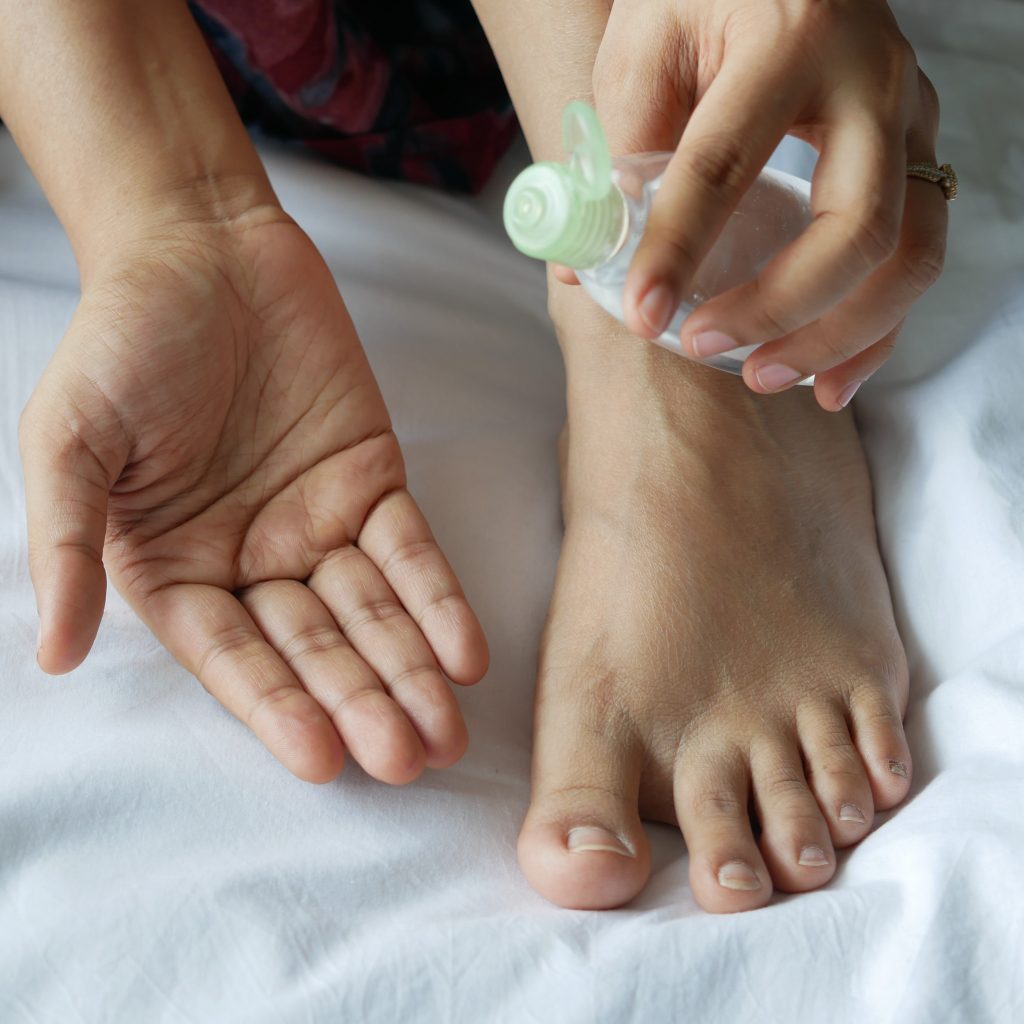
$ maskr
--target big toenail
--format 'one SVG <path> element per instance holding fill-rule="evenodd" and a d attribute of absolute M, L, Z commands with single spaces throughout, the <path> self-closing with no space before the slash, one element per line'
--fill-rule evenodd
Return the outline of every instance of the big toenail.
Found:
<path fill-rule="evenodd" d="M 825 866 L 829 863 L 828 859 L 821 847 L 814 845 L 809 845 L 802 848 L 799 858 L 798 863 L 803 866 L 812 866 L 816 867 Z"/>
<path fill-rule="evenodd" d="M 865 817 L 862 811 L 855 804 L 849 803 L 845 803 L 841 805 L 839 813 L 839 820 L 860 823 L 865 823 Z"/>
<path fill-rule="evenodd" d="M 909 778 L 909 773 L 908 768 L 904 762 L 897 760 L 891 759 L 887 761 L 888 770 L 892 773 L 903 778 Z"/>
<path fill-rule="evenodd" d="M 567 847 L 572 852 L 609 852 L 633 858 L 634 853 L 625 843 L 612 833 L 600 827 L 592 826 L 582 826 L 571 829 L 567 836 Z"/>
<path fill-rule="evenodd" d="M 761 884 L 760 880 L 756 874 L 748 865 L 741 861 L 731 861 L 722 866 L 718 873 L 718 881 L 724 887 L 731 889 L 748 891 L 760 888 Z"/>

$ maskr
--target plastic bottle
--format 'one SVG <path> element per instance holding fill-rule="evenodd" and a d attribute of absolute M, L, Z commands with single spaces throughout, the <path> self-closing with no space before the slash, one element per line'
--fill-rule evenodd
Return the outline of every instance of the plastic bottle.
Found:
<path fill-rule="evenodd" d="M 511 184 L 504 202 L 504 225 L 515 246 L 528 256 L 573 267 L 583 287 L 608 312 L 622 322 L 622 297 L 627 273 L 671 153 L 651 153 L 612 159 L 595 111 L 583 102 L 572 102 L 564 110 L 563 131 L 568 163 L 538 162 L 525 169 Z M 809 182 L 766 167 L 739 203 L 690 284 L 690 290 L 656 344 L 684 356 L 679 331 L 688 315 L 705 300 L 756 277 L 766 262 L 802 231 L 810 221 Z M 744 358 L 758 346 L 746 346 L 700 361 L 720 369 L 740 374 Z"/>

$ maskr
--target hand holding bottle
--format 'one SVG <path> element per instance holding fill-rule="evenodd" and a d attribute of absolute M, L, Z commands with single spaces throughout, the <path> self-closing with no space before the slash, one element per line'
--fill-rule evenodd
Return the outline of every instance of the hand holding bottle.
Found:
<path fill-rule="evenodd" d="M 656 338 L 668 323 L 695 272 L 733 210 L 785 133 L 805 139 L 821 152 L 811 190 L 813 220 L 807 230 L 766 265 L 757 278 L 708 301 L 688 318 L 681 340 L 684 352 L 703 359 L 733 347 L 763 344 L 745 363 L 743 377 L 753 391 L 779 391 L 814 373 L 817 401 L 829 411 L 843 407 L 859 384 L 883 365 L 909 308 L 941 272 L 947 220 L 943 191 L 933 183 L 906 179 L 907 162 L 934 162 L 938 112 L 935 92 L 882 0 L 851 5 L 785 0 L 615 0 L 594 70 L 595 101 L 614 153 L 674 150 L 626 282 L 623 313 L 628 326 L 643 337 Z"/>

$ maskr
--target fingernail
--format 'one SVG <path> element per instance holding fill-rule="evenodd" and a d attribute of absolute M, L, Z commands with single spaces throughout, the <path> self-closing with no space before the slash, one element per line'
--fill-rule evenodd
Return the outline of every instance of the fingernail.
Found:
<path fill-rule="evenodd" d="M 567 845 L 569 850 L 573 852 L 609 852 L 629 857 L 634 857 L 633 851 L 615 835 L 601 827 L 591 826 L 582 826 L 571 829 L 567 836 Z"/>
<path fill-rule="evenodd" d="M 801 866 L 813 866 L 818 867 L 828 865 L 829 861 L 822 848 L 816 845 L 809 845 L 802 848 L 798 861 Z"/>
<path fill-rule="evenodd" d="M 862 811 L 855 805 L 851 803 L 845 803 L 841 805 L 839 813 L 839 820 L 860 823 L 865 823 L 866 819 Z"/>
<path fill-rule="evenodd" d="M 773 391 L 781 388 L 801 378 L 800 372 L 782 364 L 766 364 L 755 371 L 755 376 L 761 387 L 768 391 Z"/>
<path fill-rule="evenodd" d="M 890 759 L 887 763 L 888 769 L 891 773 L 903 778 L 909 778 L 909 772 L 906 764 L 902 761 Z"/>
<path fill-rule="evenodd" d="M 699 333 L 692 337 L 692 346 L 695 354 L 702 358 L 708 358 L 739 346 L 735 339 L 720 331 L 712 330 Z"/>
<path fill-rule="evenodd" d="M 658 335 L 664 332 L 668 326 L 674 309 L 674 303 L 672 291 L 669 287 L 663 284 L 658 284 L 649 290 L 640 302 L 638 308 L 640 316 L 650 331 Z"/>
<path fill-rule="evenodd" d="M 760 888 L 761 884 L 760 880 L 756 874 L 748 865 L 741 861 L 731 861 L 722 866 L 718 873 L 718 881 L 722 886 L 730 889 L 748 891 Z"/>
<path fill-rule="evenodd" d="M 837 402 L 840 408 L 845 408 L 849 403 L 860 386 L 864 382 L 861 380 L 857 380 L 848 385 L 837 397 Z"/>

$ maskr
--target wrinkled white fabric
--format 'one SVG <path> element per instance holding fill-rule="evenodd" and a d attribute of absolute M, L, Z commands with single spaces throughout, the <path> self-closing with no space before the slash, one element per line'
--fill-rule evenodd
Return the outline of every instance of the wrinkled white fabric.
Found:
<path fill-rule="evenodd" d="M 1007 1022 L 1024 1020 L 1024 410 L 1024 117 L 1024 3 L 923 1 L 901 4 L 900 19 L 943 98 L 941 160 L 953 161 L 961 177 L 945 277 L 915 309 L 893 362 L 857 399 L 877 491 L 879 531 L 913 675 L 907 726 L 916 768 L 911 796 L 854 849 L 841 852 L 835 880 L 811 895 L 776 895 L 766 909 L 727 918 L 702 913 L 688 893 L 686 851 L 677 831 L 651 826 L 655 868 L 648 888 L 629 908 L 609 913 L 559 911 L 531 892 L 517 870 L 513 843 L 527 803 L 533 663 L 560 540 L 555 443 L 563 412 L 561 364 L 545 316 L 541 271 L 507 246 L 487 204 L 361 179 L 300 156 L 266 154 L 278 194 L 322 249 L 347 299 L 403 440 L 413 488 L 480 613 L 492 645 L 493 668 L 479 688 L 458 691 L 473 741 L 460 765 L 392 790 L 347 767 L 341 779 L 319 788 L 295 780 L 163 650 L 113 592 L 95 648 L 82 668 L 66 678 L 48 679 L 34 666 L 35 608 L 27 576 L 16 419 L 74 308 L 78 280 L 67 243 L 6 135 L 0 137 L 0 1006 L 2 1024 L 93 1022 L 542 1022 L 667 1021 Z"/>

